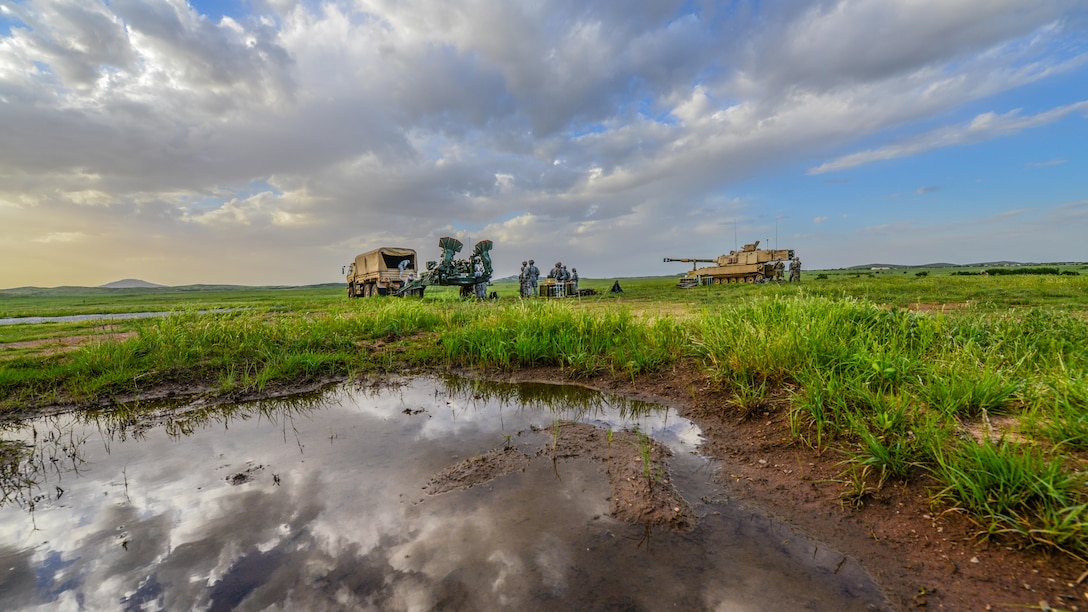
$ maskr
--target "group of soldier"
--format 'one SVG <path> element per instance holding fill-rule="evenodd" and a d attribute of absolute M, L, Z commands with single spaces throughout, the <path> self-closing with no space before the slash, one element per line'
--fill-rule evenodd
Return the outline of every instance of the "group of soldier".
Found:
<path fill-rule="evenodd" d="M 548 278 L 552 278 L 561 283 L 572 282 L 574 285 L 574 289 L 577 289 L 577 284 L 579 279 L 576 268 L 572 268 L 569 272 L 566 266 L 560 262 L 556 262 L 555 266 L 549 273 Z"/>
<path fill-rule="evenodd" d="M 801 262 L 796 256 L 789 262 L 789 277 L 788 282 L 800 282 Z M 774 263 L 773 270 L 773 277 L 767 280 L 783 281 L 785 266 L 782 260 L 780 259 Z"/>
<path fill-rule="evenodd" d="M 538 285 L 540 273 L 539 268 L 535 266 L 535 261 L 531 259 L 527 261 L 523 261 L 519 275 L 519 295 L 522 297 L 529 297 L 538 295 Z"/>
<path fill-rule="evenodd" d="M 520 297 L 532 297 L 539 295 L 539 285 L 540 271 L 533 260 L 522 261 L 522 265 L 519 276 Z M 560 261 L 549 271 L 547 278 L 552 279 L 561 284 L 568 283 L 573 283 L 573 290 L 577 290 L 579 278 L 576 268 L 567 269 Z"/>

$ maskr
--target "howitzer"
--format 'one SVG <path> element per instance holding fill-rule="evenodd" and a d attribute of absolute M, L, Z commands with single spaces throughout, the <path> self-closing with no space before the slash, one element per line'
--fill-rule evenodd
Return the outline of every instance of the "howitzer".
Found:
<path fill-rule="evenodd" d="M 697 263 L 715 263 L 718 261 L 714 259 L 686 258 L 670 258 L 666 257 L 662 260 L 666 263 L 674 262 L 678 262 L 693 263 L 693 270 L 697 269 Z"/>
<path fill-rule="evenodd" d="M 693 269 L 680 279 L 679 287 L 686 288 L 700 285 L 745 282 L 759 282 L 769 279 L 781 279 L 782 261 L 793 259 L 795 252 L 791 249 L 758 249 L 759 241 L 745 245 L 740 251 L 735 250 L 713 259 L 695 258 L 664 258 L 664 262 L 678 262 L 693 263 Z M 699 269 L 697 263 L 713 264 Z"/>
<path fill-rule="evenodd" d="M 490 254 L 493 244 L 491 240 L 482 240 L 476 244 L 469 259 L 454 259 L 454 256 L 462 250 L 464 244 L 452 237 L 441 237 L 438 244 L 444 252 L 441 261 L 428 261 L 424 272 L 397 292 L 398 295 L 422 295 L 425 287 L 433 285 L 446 286 L 460 286 L 464 289 L 482 283 L 489 282 L 493 272 Z M 478 265 L 480 269 L 478 276 L 476 269 Z"/>

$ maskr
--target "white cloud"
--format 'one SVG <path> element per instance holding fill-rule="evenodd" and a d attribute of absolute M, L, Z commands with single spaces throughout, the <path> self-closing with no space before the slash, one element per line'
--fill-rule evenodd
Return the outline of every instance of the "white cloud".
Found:
<path fill-rule="evenodd" d="M 45 244 L 74 242 L 78 241 L 84 237 L 84 234 L 80 232 L 56 232 L 33 238 L 31 238 L 31 241 Z"/>
<path fill-rule="evenodd" d="M 937 148 L 977 143 L 1003 136 L 1014 134 L 1022 130 L 1043 126 L 1063 118 L 1071 113 L 1088 111 L 1088 101 L 1082 101 L 1028 116 L 1020 116 L 1020 108 L 1001 115 L 990 112 L 979 114 L 970 122 L 955 126 L 942 127 L 891 145 L 846 155 L 824 163 L 809 170 L 809 174 L 819 174 L 847 169 L 869 163 L 915 155 Z"/>

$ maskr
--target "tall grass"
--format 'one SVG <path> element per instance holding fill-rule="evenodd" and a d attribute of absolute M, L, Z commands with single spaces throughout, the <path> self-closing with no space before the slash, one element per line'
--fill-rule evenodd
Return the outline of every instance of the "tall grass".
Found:
<path fill-rule="evenodd" d="M 666 318 L 647 320 L 638 319 L 624 308 L 592 313 L 549 302 L 526 302 L 496 307 L 456 328 L 445 330 L 441 340 L 446 359 L 452 364 L 475 365 L 485 364 L 504 368 L 549 365 L 568 369 L 574 376 L 585 376 L 605 372 L 630 377 L 658 370 L 680 358 L 687 334 L 682 326 Z"/>
<path fill-rule="evenodd" d="M 34 375 L 18 361 L 6 364 L 0 375 L 0 389 L 30 391 L 40 395 L 56 391 L 77 401 L 100 395 L 125 394 L 166 382 L 212 382 L 224 391 L 235 389 L 262 389 L 272 382 L 288 381 L 300 382 L 347 374 L 375 365 L 363 342 L 379 339 L 390 341 L 460 323 L 458 318 L 413 301 L 392 300 L 371 302 L 365 309 L 340 308 L 321 313 L 279 313 L 240 311 L 219 314 L 180 312 L 165 318 L 144 320 L 133 337 L 92 341 L 77 350 L 47 359 L 54 367 Z"/>
<path fill-rule="evenodd" d="M 965 441 L 938 455 L 934 473 L 943 486 L 937 497 L 966 510 L 985 535 L 1014 534 L 1037 544 L 1045 544 L 1084 558 L 1088 552 L 1088 501 L 1085 494 L 1085 474 L 1066 471 L 1062 457 L 1048 457 L 1036 448 L 1003 440 L 997 443 L 987 440 L 980 444 L 970 441 Z"/>

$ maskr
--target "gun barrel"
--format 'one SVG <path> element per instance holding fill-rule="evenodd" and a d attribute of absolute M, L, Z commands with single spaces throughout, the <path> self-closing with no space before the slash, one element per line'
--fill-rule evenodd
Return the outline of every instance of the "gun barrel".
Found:
<path fill-rule="evenodd" d="M 670 262 L 683 262 L 688 263 L 699 262 L 714 263 L 718 260 L 714 259 L 690 258 L 670 258 L 666 257 L 662 260 L 667 263 Z"/>

